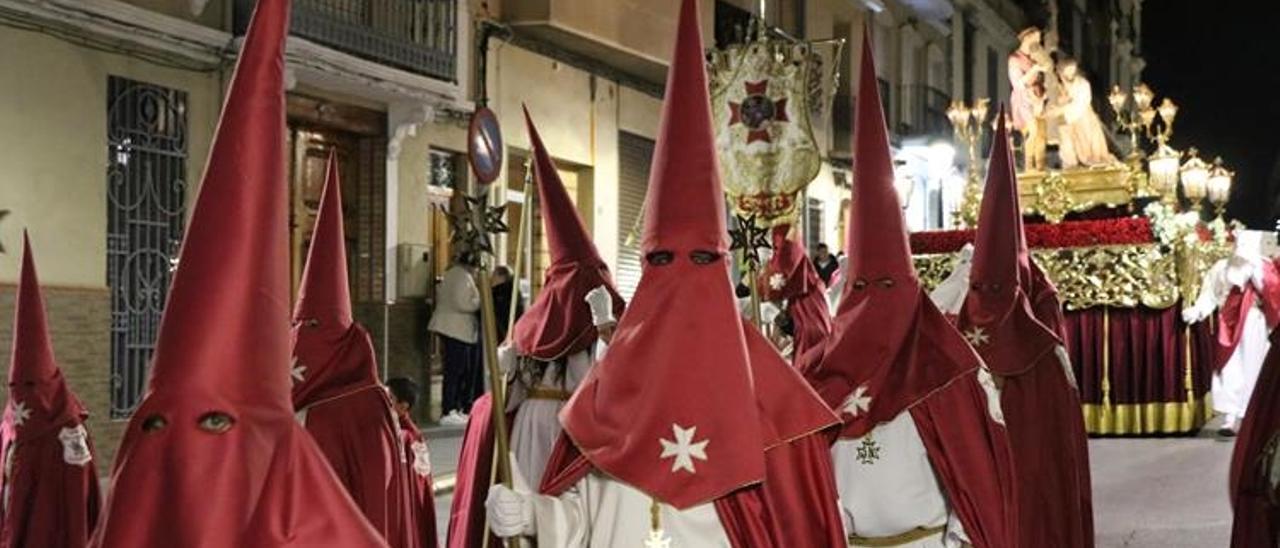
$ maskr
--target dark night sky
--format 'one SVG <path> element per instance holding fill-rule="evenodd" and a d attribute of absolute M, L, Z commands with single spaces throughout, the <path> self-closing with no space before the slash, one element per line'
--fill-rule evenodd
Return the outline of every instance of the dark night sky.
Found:
<path fill-rule="evenodd" d="M 1240 218 L 1253 228 L 1272 228 L 1280 209 L 1280 173 L 1274 173 L 1280 152 L 1280 26 L 1280 2 L 1269 0 L 1222 0 L 1215 2 L 1191 0 L 1146 0 L 1143 4 L 1143 55 L 1148 63 L 1143 76 L 1159 98 L 1168 95 L 1180 106 L 1172 145 L 1180 150 L 1196 145 L 1207 162 L 1220 155 L 1228 166 L 1236 171 L 1236 182 L 1228 208 L 1228 217 Z"/>

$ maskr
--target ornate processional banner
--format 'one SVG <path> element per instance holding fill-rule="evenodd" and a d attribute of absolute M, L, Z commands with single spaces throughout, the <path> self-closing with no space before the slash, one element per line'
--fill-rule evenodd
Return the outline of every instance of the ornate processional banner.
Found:
<path fill-rule="evenodd" d="M 774 41 L 755 41 L 713 52 L 709 68 L 713 120 L 722 179 L 732 206 L 738 214 L 753 215 L 765 227 L 790 221 L 797 210 L 797 193 L 817 175 L 822 160 L 810 126 L 814 102 L 822 100 L 821 84 L 815 97 L 814 82 L 822 78 L 819 58 L 808 44 L 796 44 Z"/>

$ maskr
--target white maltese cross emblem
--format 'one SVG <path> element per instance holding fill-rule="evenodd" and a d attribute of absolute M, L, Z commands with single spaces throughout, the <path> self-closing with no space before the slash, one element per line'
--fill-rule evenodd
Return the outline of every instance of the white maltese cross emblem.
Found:
<path fill-rule="evenodd" d="M 662 446 L 661 459 L 674 457 L 671 470 L 673 473 L 679 470 L 685 470 L 691 473 L 696 473 L 693 459 L 708 460 L 704 450 L 709 443 L 708 438 L 698 442 L 693 442 L 696 430 L 696 426 L 685 429 L 673 423 L 672 428 L 675 440 L 659 439 Z"/>
<path fill-rule="evenodd" d="M 785 277 L 780 273 L 775 273 L 769 277 L 768 281 L 769 285 L 772 290 L 778 291 L 784 288 L 785 282 Z"/>
<path fill-rule="evenodd" d="M 964 336 L 971 346 L 976 347 L 986 344 L 991 339 L 981 327 L 975 326 L 972 329 L 964 333 Z"/>
<path fill-rule="evenodd" d="M 865 384 L 856 388 L 854 392 L 844 401 L 841 407 L 841 411 L 847 413 L 851 416 L 856 418 L 862 413 L 868 411 L 872 400 L 871 396 L 866 395 L 867 391 Z"/>
<path fill-rule="evenodd" d="M 25 403 L 19 401 L 13 403 L 11 411 L 13 418 L 13 423 L 15 427 L 20 427 L 31 417 L 32 411 L 26 407 Z"/>

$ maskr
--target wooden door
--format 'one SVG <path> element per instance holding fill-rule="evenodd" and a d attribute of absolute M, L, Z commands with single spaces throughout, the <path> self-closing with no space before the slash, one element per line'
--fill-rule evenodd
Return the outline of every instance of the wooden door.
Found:
<path fill-rule="evenodd" d="M 293 291 L 296 295 L 306 260 L 325 182 L 328 157 L 332 151 L 337 156 L 340 180 L 343 184 L 344 219 L 348 266 L 350 272 L 355 244 L 351 221 L 348 217 L 354 198 L 358 167 L 356 160 L 357 141 L 354 136 L 340 132 L 293 126 L 290 131 L 290 141 L 293 151 L 290 179 L 291 213 L 291 232 L 290 239 Z"/>

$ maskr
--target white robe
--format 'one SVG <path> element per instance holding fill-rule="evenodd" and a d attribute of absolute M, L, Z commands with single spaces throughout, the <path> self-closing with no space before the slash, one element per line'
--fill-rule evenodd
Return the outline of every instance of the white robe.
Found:
<path fill-rule="evenodd" d="M 1243 418 L 1264 360 L 1270 348 L 1269 332 L 1260 302 L 1256 301 L 1247 313 L 1240 342 L 1220 372 L 1213 376 L 1211 390 L 1214 410 L 1227 416 L 1228 422 L 1234 422 Z M 1233 289 L 1252 284 L 1261 291 L 1264 281 L 1261 259 L 1235 257 L 1234 260 L 1222 260 L 1212 266 L 1203 279 L 1201 289 L 1194 307 L 1203 316 L 1222 305 Z"/>
<path fill-rule="evenodd" d="M 909 412 L 904 411 L 892 420 L 877 426 L 863 438 L 838 440 L 831 448 L 843 523 L 847 533 L 866 538 L 892 537 L 918 529 L 944 527 L 943 532 L 899 546 L 914 548 L 958 547 L 969 541 L 957 516 L 950 511 L 945 494 L 933 469 L 926 449 Z M 878 450 L 877 458 L 865 462 L 859 459 L 859 448 L 869 438 Z"/>
<path fill-rule="evenodd" d="M 532 486 L 540 485 L 546 464 L 562 429 L 557 416 L 566 402 L 562 400 L 542 399 L 528 399 L 525 385 L 517 382 L 512 384 L 507 405 L 508 412 L 515 410 L 515 416 L 511 430 L 511 448 L 522 473 Z M 540 381 L 539 386 L 573 393 L 594 362 L 591 351 L 582 351 L 568 356 L 563 381 L 559 378 L 555 367 L 548 366 Z M 514 368 L 515 353 L 504 349 L 501 355 L 504 370 L 511 372 Z"/>
<path fill-rule="evenodd" d="M 537 545 L 562 548 L 642 547 L 649 536 L 652 498 L 631 486 L 593 471 L 559 496 L 530 495 L 534 511 Z M 731 545 L 712 503 L 705 503 L 682 510 L 660 503 L 660 525 L 673 548 L 727 548 Z"/>

